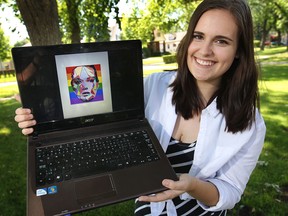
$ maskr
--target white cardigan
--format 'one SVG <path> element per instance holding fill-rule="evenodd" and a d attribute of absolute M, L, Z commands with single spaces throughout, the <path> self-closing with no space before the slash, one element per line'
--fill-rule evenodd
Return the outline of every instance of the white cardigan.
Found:
<path fill-rule="evenodd" d="M 233 208 L 235 204 L 239 201 L 249 179 L 250 175 L 255 167 L 263 146 L 266 131 L 266 127 L 263 119 L 257 109 L 256 119 L 251 128 L 244 131 L 233 134 L 225 131 L 225 118 L 216 107 L 216 99 L 211 104 L 204 109 L 201 114 L 200 128 L 195 151 L 193 164 L 189 172 L 190 175 L 195 176 L 203 180 L 212 182 L 218 189 L 220 196 L 219 201 L 216 206 L 210 207 L 206 206 L 199 202 L 202 208 L 211 211 L 215 211 Z M 155 73 L 144 79 L 145 103 L 145 114 L 157 136 L 164 150 L 166 150 L 173 132 L 177 116 L 175 112 L 175 107 L 171 104 L 172 92 L 168 85 L 175 79 L 176 72 L 164 72 L 162 73 Z M 182 199 L 193 198 L 186 193 L 181 196 Z"/>

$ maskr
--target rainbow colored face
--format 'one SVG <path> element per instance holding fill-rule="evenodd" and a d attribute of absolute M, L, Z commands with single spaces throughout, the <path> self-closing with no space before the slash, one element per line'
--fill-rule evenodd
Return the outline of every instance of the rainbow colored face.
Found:
<path fill-rule="evenodd" d="M 95 96 L 98 88 L 99 82 L 95 68 L 94 68 L 90 66 L 80 66 L 75 68 L 72 72 L 71 79 L 71 85 L 74 91 L 78 98 L 85 102 L 88 101 L 92 100 Z"/>

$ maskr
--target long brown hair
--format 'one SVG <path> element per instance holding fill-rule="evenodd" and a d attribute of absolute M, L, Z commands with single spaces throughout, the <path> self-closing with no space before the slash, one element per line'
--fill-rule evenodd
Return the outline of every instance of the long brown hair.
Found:
<path fill-rule="evenodd" d="M 235 58 L 230 68 L 222 77 L 220 87 L 217 92 L 217 107 L 221 113 L 225 116 L 226 124 L 226 131 L 235 133 L 244 130 L 249 127 L 255 119 L 255 112 L 256 108 L 259 104 L 258 87 L 258 77 L 259 71 L 254 57 L 253 34 L 253 27 L 251 11 L 246 0 L 204 0 L 199 5 L 194 12 L 190 20 L 188 31 L 178 47 L 177 56 L 178 69 L 176 79 L 171 85 L 173 92 L 172 102 L 176 108 L 176 113 L 180 114 L 186 119 L 192 118 L 194 114 L 199 114 L 205 107 L 204 103 L 195 80 L 188 68 L 187 63 L 187 51 L 189 46 L 193 39 L 194 30 L 201 16 L 207 11 L 213 9 L 221 9 L 228 10 L 235 18 L 238 29 L 239 37 L 237 54 L 240 58 Z"/>

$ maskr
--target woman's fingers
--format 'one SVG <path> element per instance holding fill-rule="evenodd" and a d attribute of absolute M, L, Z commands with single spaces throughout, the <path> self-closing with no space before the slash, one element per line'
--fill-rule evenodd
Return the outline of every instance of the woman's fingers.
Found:
<path fill-rule="evenodd" d="M 33 130 L 32 126 L 36 125 L 36 121 L 32 118 L 34 118 L 33 114 L 32 114 L 30 109 L 21 108 L 17 108 L 15 112 L 16 115 L 14 119 L 15 119 L 16 122 L 18 122 L 18 127 L 22 129 L 22 133 L 25 135 L 31 134 L 33 131 Z"/>
<path fill-rule="evenodd" d="M 22 129 L 22 134 L 25 135 L 31 134 L 34 130 L 32 129 L 34 128 L 26 128 Z"/>
<path fill-rule="evenodd" d="M 19 123 L 22 122 L 28 121 L 33 119 L 34 117 L 32 113 L 31 115 L 31 111 L 30 109 L 18 108 L 17 108 L 15 112 L 16 115 L 14 119 L 15 119 L 15 121 Z"/>
<path fill-rule="evenodd" d="M 27 121 L 18 122 L 18 127 L 22 129 L 23 129 L 27 128 L 28 130 L 28 128 L 33 126 L 36 125 L 36 121 L 34 120 L 25 120 Z"/>

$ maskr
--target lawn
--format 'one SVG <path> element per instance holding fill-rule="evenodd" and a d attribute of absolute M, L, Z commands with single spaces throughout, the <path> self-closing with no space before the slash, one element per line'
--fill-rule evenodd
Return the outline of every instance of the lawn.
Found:
<path fill-rule="evenodd" d="M 234 216 L 238 215 L 245 216 L 253 215 L 262 216 L 278 216 L 287 215 L 288 209 L 288 177 L 287 173 L 288 167 L 288 82 L 288 54 L 285 47 L 267 49 L 263 52 L 258 51 L 259 59 L 262 64 L 262 80 L 259 85 L 261 94 L 261 111 L 266 123 L 267 131 L 264 147 L 257 166 L 251 177 L 240 203 L 236 205 L 235 209 L 229 212 L 229 216 Z M 0 99 L 0 165 L 0 216 L 25 216 L 26 188 L 26 139 L 21 133 L 13 119 L 15 109 L 21 105 L 13 99 Z M 100 216 L 109 215 L 125 216 L 133 215 L 133 200 L 101 208 L 78 215 L 90 216 L 95 215 Z M 163 65 L 162 58 L 150 58 L 144 60 L 144 74 L 147 75 L 153 72 L 159 72 L 167 67 L 167 65 Z M 0 98 L 9 98 L 18 92 L 17 85 L 14 83 L 0 88 Z M 0 77 L 0 84 L 15 81 L 15 77 L 11 76 L 6 78 Z M 175 65 L 168 65 L 172 69 Z M 149 64 L 153 66 L 145 66 Z"/>

